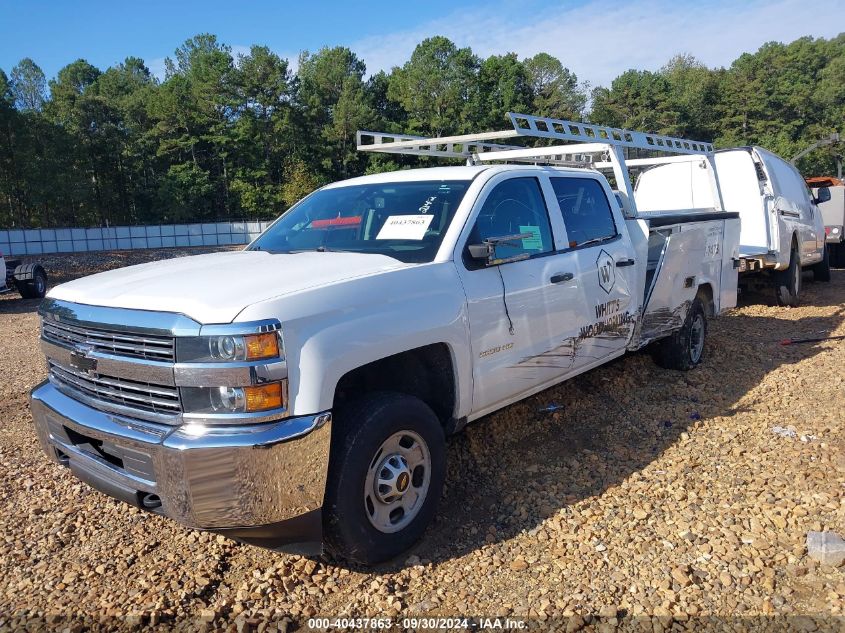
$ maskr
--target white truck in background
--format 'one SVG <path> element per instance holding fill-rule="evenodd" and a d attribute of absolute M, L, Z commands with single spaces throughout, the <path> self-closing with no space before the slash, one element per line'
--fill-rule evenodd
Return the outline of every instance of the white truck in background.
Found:
<path fill-rule="evenodd" d="M 435 514 L 445 477 L 446 435 L 498 409 L 651 343 L 657 363 L 676 370 L 692 370 L 704 357 L 708 318 L 736 305 L 739 215 L 724 211 L 717 191 L 711 209 L 679 208 L 645 217 L 638 213 L 622 148 L 658 149 L 679 159 L 710 162 L 712 147 L 705 143 L 525 115 L 511 115 L 513 130 L 437 139 L 360 132 L 359 150 L 464 158 L 472 165 L 384 172 L 327 185 L 297 203 L 242 252 L 215 253 L 112 270 L 55 287 L 39 309 L 49 378 L 32 391 L 32 413 L 45 454 L 95 488 L 135 506 L 250 543 L 314 553 L 324 544 L 335 554 L 370 565 L 397 555 L 419 538 Z M 490 144 L 487 140 L 535 136 L 578 144 L 536 148 Z M 602 171 L 613 174 L 621 206 Z"/>
<path fill-rule="evenodd" d="M 823 219 L 830 264 L 836 267 L 845 267 L 845 182 L 837 178 L 831 177 L 814 177 L 806 180 L 815 198 Z"/>
<path fill-rule="evenodd" d="M 47 290 L 47 275 L 43 267 L 37 263 L 22 264 L 20 260 L 14 259 L 6 259 L 0 251 L 0 270 L 4 274 L 0 279 L 0 295 L 16 289 L 24 299 L 43 298 Z"/>
<path fill-rule="evenodd" d="M 724 208 L 739 212 L 741 220 L 741 233 L 739 250 L 741 282 L 757 285 L 761 282 L 773 288 L 776 301 L 781 305 L 796 306 L 799 301 L 803 270 L 812 270 L 815 280 L 830 281 L 829 253 L 825 245 L 825 228 L 816 201 L 796 168 L 776 155 L 760 147 L 741 147 L 716 151 L 713 156 Z M 655 212 L 680 206 L 713 206 L 713 190 L 708 172 L 700 167 L 704 163 L 672 162 L 649 169 L 641 174 L 636 184 L 635 197 L 640 212 Z"/>

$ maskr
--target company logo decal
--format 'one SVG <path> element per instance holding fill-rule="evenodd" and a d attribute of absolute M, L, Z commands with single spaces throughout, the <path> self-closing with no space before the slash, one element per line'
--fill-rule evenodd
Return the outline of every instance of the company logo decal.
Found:
<path fill-rule="evenodd" d="M 606 251 L 602 249 L 597 258 L 597 264 L 599 285 L 605 292 L 609 294 L 615 285 L 615 263 L 612 257 Z"/>

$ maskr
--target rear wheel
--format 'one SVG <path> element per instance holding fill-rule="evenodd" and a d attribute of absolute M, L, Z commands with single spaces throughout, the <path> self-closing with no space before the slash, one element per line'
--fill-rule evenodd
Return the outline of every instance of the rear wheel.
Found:
<path fill-rule="evenodd" d="M 27 299 L 38 298 L 42 298 L 46 295 L 47 287 L 47 275 L 43 268 L 39 265 L 33 265 L 25 276 L 17 271 L 24 267 L 18 267 L 15 273 L 15 284 L 22 297 Z"/>
<path fill-rule="evenodd" d="M 801 271 L 797 248 L 793 245 L 790 255 L 790 262 L 788 268 L 782 271 L 775 271 L 774 275 L 775 289 L 775 297 L 778 305 L 794 307 L 798 305 L 801 285 Z"/>
<path fill-rule="evenodd" d="M 663 368 L 686 371 L 695 367 L 703 360 L 707 329 L 706 315 L 701 300 L 697 297 L 691 304 L 684 323 L 681 328 L 668 337 L 656 343 L 653 352 L 654 361 Z"/>
<path fill-rule="evenodd" d="M 427 405 L 417 398 L 398 393 L 381 392 L 367 395 L 337 411 L 334 420 L 332 451 L 323 512 L 325 543 L 331 553 L 369 566 L 397 556 L 419 539 L 435 515 L 445 476 L 445 437 L 439 419 Z"/>
<path fill-rule="evenodd" d="M 831 278 L 830 261 L 830 248 L 825 244 L 823 252 L 823 257 L 822 261 L 812 266 L 812 269 L 815 281 L 830 282 Z"/>

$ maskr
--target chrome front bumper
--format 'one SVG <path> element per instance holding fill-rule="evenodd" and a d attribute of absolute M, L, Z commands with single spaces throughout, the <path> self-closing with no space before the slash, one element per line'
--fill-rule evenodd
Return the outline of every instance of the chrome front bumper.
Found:
<path fill-rule="evenodd" d="M 55 462 L 70 468 L 78 478 L 108 495 L 167 516 L 191 527 L 228 533 L 237 538 L 275 547 L 287 544 L 320 542 L 320 512 L 325 488 L 330 442 L 331 414 L 327 412 L 312 416 L 288 418 L 269 423 L 238 427 L 193 425 L 171 426 L 133 419 L 93 409 L 59 392 L 53 384 L 44 382 L 31 391 L 31 406 L 38 437 L 45 452 Z M 249 538 L 252 530 L 258 538 Z"/>

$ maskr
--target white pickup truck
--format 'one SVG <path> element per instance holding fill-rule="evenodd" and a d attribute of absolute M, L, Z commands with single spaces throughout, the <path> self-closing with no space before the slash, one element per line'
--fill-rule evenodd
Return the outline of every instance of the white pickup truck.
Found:
<path fill-rule="evenodd" d="M 435 513 L 445 475 L 445 436 L 476 419 L 654 341 L 657 362 L 670 369 L 689 370 L 703 359 L 708 318 L 736 304 L 738 215 L 710 208 L 637 217 L 621 147 L 650 145 L 696 155 L 710 151 L 705 144 L 545 119 L 567 130 L 552 138 L 586 140 L 588 128 L 603 141 L 560 148 L 579 157 L 549 157 L 550 147 L 529 150 L 472 141 L 479 137 L 425 140 L 405 136 L 361 149 L 471 157 L 475 165 L 419 169 L 367 176 L 327 185 L 296 204 L 243 251 L 202 255 L 114 270 L 56 286 L 42 305 L 42 342 L 50 377 L 32 391 L 32 413 L 46 455 L 106 494 L 189 525 L 264 546 L 313 553 L 324 544 L 337 555 L 368 564 L 395 556 L 419 538 Z M 500 137 L 543 135 L 535 118 L 522 119 Z M 526 160 L 569 163 L 580 166 L 494 164 L 503 160 Z M 623 205 L 599 170 L 612 169 Z"/>
<path fill-rule="evenodd" d="M 818 281 L 830 281 L 829 251 L 825 244 L 825 226 L 817 202 L 795 167 L 771 152 L 759 147 L 740 147 L 716 151 L 713 157 L 724 208 L 739 212 L 741 220 L 740 253 L 740 270 L 746 285 L 767 286 L 773 290 L 776 301 L 781 305 L 796 306 L 799 302 L 803 269 L 811 270 Z M 635 195 L 640 212 L 656 211 L 683 206 L 711 206 L 714 190 L 707 170 L 698 169 L 701 163 L 668 162 L 642 173 L 636 184 Z"/>

